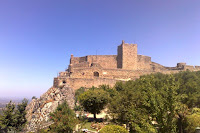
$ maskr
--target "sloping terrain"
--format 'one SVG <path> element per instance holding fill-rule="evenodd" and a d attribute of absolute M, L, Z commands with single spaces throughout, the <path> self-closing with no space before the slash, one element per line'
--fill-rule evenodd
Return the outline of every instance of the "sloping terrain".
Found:
<path fill-rule="evenodd" d="M 53 88 L 51 88 L 39 98 L 37 99 L 33 99 L 27 107 L 26 110 L 27 110 L 27 114 L 26 117 L 28 121 L 27 127 L 27 131 L 36 131 L 36 130 L 44 128 L 52 123 L 49 118 L 49 114 L 55 110 L 57 107 L 59 103 L 60 105 L 63 101 L 67 101 L 67 102 L 71 109 L 72 108 L 74 107 L 74 94 L 75 96 L 74 90 L 66 85 L 66 86 L 59 88 L 51 87 Z"/>

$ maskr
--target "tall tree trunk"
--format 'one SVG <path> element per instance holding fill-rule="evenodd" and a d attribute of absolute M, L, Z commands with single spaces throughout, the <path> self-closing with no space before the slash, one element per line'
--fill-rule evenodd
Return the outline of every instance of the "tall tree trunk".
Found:
<path fill-rule="evenodd" d="M 178 121 L 178 125 L 179 133 L 183 133 L 183 129 L 182 122 L 183 118 L 181 114 L 177 114 L 179 115 Z"/>
<path fill-rule="evenodd" d="M 94 113 L 94 119 L 96 122 L 96 113 Z"/>

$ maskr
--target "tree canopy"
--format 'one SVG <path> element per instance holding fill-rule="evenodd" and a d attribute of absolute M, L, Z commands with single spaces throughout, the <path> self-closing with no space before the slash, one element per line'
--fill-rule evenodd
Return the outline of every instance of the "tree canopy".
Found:
<path fill-rule="evenodd" d="M 3 131 L 1 132 L 16 131 L 22 131 L 27 121 L 25 117 L 26 115 L 26 109 L 25 111 L 28 101 L 29 100 L 25 99 L 21 101 L 23 102 L 18 104 L 17 105 L 15 108 L 15 104 L 10 101 L 3 110 L 3 114 L 0 117 L 0 129 Z"/>
<path fill-rule="evenodd" d="M 84 110 L 93 114 L 94 114 L 94 119 L 96 119 L 96 114 L 100 113 L 101 110 L 104 109 L 105 105 L 108 103 L 109 97 L 108 93 L 102 89 L 97 89 L 93 88 L 91 89 L 90 89 L 79 96 L 79 101 L 80 105 L 84 108 Z"/>
<path fill-rule="evenodd" d="M 100 133 L 128 133 L 128 132 L 124 127 L 117 125 L 108 125 L 104 127 L 100 130 Z"/>
<path fill-rule="evenodd" d="M 160 73 L 143 76 L 139 79 L 133 81 L 123 82 L 117 82 L 114 88 L 117 92 L 110 102 L 109 107 L 110 114 L 115 122 L 121 124 L 125 123 L 130 126 L 130 130 L 138 132 L 145 132 L 152 133 L 156 132 L 167 133 L 179 132 L 183 133 L 187 131 L 187 128 L 191 127 L 191 124 L 188 124 L 188 121 L 195 116 L 199 115 L 197 114 L 191 115 L 190 111 L 194 108 L 199 108 L 200 104 L 200 72 L 192 72 L 188 71 L 170 75 Z"/>
<path fill-rule="evenodd" d="M 75 114 L 73 110 L 69 108 L 69 107 L 66 101 L 63 103 L 58 105 L 57 110 L 56 108 L 55 112 L 51 113 L 50 116 L 51 120 L 55 123 L 52 125 L 51 126 L 51 131 L 57 132 L 60 133 L 64 133 L 64 132 L 68 133 L 72 133 L 74 128 L 77 123 L 76 115 Z"/>

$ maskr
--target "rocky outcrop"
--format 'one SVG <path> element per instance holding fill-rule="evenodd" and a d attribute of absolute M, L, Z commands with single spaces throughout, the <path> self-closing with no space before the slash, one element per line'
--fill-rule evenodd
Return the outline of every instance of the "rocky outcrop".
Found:
<path fill-rule="evenodd" d="M 51 125 L 52 123 L 49 118 L 49 114 L 54 111 L 57 107 L 59 103 L 60 104 L 66 100 L 71 109 L 72 108 L 74 107 L 74 90 L 66 85 L 65 86 L 58 88 L 53 87 L 51 88 L 39 98 L 37 99 L 33 99 L 27 107 L 26 110 L 27 110 L 27 114 L 26 116 L 28 123 L 26 128 L 28 132 L 32 131 L 33 132 L 39 129 L 45 128 L 47 126 Z"/>

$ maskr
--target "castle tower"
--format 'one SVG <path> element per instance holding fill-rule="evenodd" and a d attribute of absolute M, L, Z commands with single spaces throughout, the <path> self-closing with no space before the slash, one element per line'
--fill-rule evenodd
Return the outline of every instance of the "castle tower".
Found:
<path fill-rule="evenodd" d="M 130 70 L 137 70 L 137 44 L 127 44 L 123 41 L 122 40 L 122 44 L 118 46 L 118 50 L 117 63 L 117 67 L 120 68 Z"/>

